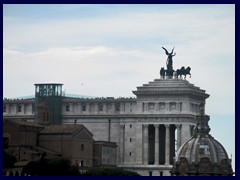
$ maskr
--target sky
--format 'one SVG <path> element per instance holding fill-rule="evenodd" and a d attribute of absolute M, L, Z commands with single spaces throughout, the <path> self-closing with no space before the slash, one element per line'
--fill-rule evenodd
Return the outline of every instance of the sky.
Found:
<path fill-rule="evenodd" d="M 210 134 L 225 147 L 229 155 L 233 157 L 233 168 L 235 169 L 235 36 L 235 5 L 229 4 L 175 4 L 123 4 L 119 5 L 103 4 L 94 5 L 86 4 L 39 5 L 5 4 L 3 8 L 3 97 L 11 98 L 25 96 L 34 95 L 34 83 L 63 83 L 64 93 L 102 97 L 135 97 L 132 92 L 137 87 L 159 78 L 159 71 L 161 67 L 166 67 L 166 55 L 162 47 L 166 48 L 170 51 L 174 46 L 176 54 L 173 58 L 173 69 L 179 69 L 183 66 L 190 66 L 192 76 L 186 78 L 190 83 L 205 90 L 210 96 L 206 101 L 206 114 L 210 115 Z"/>

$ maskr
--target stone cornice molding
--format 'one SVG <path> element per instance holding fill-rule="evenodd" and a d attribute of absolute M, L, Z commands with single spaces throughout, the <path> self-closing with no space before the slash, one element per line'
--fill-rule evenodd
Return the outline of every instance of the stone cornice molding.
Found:
<path fill-rule="evenodd" d="M 190 97 L 196 99 L 203 99 L 201 98 L 205 99 L 209 97 L 209 94 L 202 93 L 189 91 L 181 92 L 176 91 L 176 92 L 170 90 L 168 91 L 133 91 L 134 94 L 138 96 L 138 98 L 137 99 L 145 97 L 158 96 L 169 96 L 178 97 L 179 100 L 179 97 L 184 96 Z"/>
<path fill-rule="evenodd" d="M 205 99 L 209 97 L 209 93 L 208 95 L 205 90 L 200 89 L 199 87 L 195 86 L 187 81 L 186 80 L 178 79 L 156 79 L 152 82 L 147 83 L 149 84 L 144 84 L 141 86 L 137 87 L 137 90 L 133 91 L 133 94 L 137 95 L 137 99 L 138 98 L 145 96 L 191 96 L 199 98 L 203 98 Z"/>
<path fill-rule="evenodd" d="M 196 119 L 192 118 L 173 118 L 175 119 L 171 118 L 140 118 L 142 119 L 137 119 L 136 121 L 137 123 L 141 123 L 146 124 L 144 123 L 151 124 L 159 123 L 162 124 L 176 124 L 189 123 L 196 124 Z M 126 119 L 123 119 L 125 120 L 121 120 L 121 122 L 127 122 L 125 123 L 130 122 Z"/>
<path fill-rule="evenodd" d="M 174 119 L 185 118 L 196 118 L 196 115 L 190 114 L 95 114 L 97 115 L 91 114 L 87 114 L 85 115 L 81 114 L 77 115 L 77 114 L 75 115 L 62 115 L 61 117 L 64 119 L 111 119 L 128 118 L 138 119 L 145 118 L 170 118 Z"/>

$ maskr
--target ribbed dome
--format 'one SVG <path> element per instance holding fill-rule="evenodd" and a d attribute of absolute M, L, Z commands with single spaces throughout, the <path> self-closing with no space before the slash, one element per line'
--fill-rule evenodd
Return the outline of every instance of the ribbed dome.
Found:
<path fill-rule="evenodd" d="M 197 125 L 195 128 L 193 137 L 183 144 L 179 149 L 177 153 L 172 171 L 172 175 L 233 175 L 231 164 L 226 151 L 224 147 L 216 140 L 209 134 L 210 129 L 208 125 L 209 116 L 203 114 L 203 108 L 199 110 L 202 112 L 201 115 L 197 116 Z"/>

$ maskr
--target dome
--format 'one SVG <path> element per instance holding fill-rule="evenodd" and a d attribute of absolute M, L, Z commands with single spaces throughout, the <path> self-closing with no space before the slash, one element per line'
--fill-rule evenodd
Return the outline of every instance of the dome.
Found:
<path fill-rule="evenodd" d="M 230 160 L 224 147 L 216 140 L 209 134 L 210 128 L 208 125 L 209 117 L 202 112 L 201 115 L 197 116 L 197 124 L 194 130 L 194 135 L 186 142 L 181 146 L 177 152 L 172 171 L 172 175 L 187 175 L 185 176 L 194 175 L 213 175 L 222 176 L 226 175 L 230 176 L 234 174 L 233 173 Z"/>

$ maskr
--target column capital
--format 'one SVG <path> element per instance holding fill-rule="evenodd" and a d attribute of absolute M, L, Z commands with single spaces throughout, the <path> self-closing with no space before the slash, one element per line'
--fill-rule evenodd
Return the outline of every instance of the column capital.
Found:
<path fill-rule="evenodd" d="M 158 128 L 159 126 L 159 124 L 154 124 L 155 128 Z"/>
<path fill-rule="evenodd" d="M 178 128 L 176 129 L 180 129 L 181 128 L 181 124 L 176 124 L 174 125 Z"/>
<path fill-rule="evenodd" d="M 148 128 L 148 124 L 143 124 L 144 129 L 145 128 Z"/>
<path fill-rule="evenodd" d="M 168 128 L 170 127 L 170 124 L 165 124 L 165 127 Z"/>

